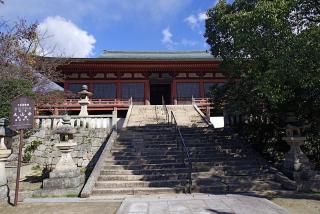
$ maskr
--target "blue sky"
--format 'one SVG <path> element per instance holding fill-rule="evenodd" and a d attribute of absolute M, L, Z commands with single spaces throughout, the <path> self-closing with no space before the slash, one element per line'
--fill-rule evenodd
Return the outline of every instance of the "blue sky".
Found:
<path fill-rule="evenodd" d="M 43 45 L 44 49 L 49 49 L 54 46 L 49 55 L 63 55 L 77 57 L 93 57 L 97 56 L 104 50 L 158 50 L 162 51 L 167 50 L 203 50 L 208 49 L 203 36 L 205 15 L 206 10 L 215 4 L 217 0 L 5 0 L 5 4 L 0 6 L 0 16 L 6 20 L 12 22 L 20 18 L 24 18 L 31 22 L 37 21 L 39 24 L 39 32 L 46 35 Z"/>

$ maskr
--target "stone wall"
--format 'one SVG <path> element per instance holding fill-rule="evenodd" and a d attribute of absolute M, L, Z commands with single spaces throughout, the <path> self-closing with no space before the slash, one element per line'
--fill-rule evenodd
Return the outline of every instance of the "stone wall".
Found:
<path fill-rule="evenodd" d="M 77 132 L 74 136 L 74 140 L 77 144 L 76 149 L 71 153 L 73 158 L 78 167 L 89 167 L 93 166 L 99 157 L 99 150 L 102 144 L 105 143 L 110 133 L 110 129 L 102 128 L 90 129 L 82 128 L 78 128 Z M 36 149 L 33 153 L 31 158 L 30 163 L 37 164 L 41 167 L 47 167 L 51 168 L 55 166 L 61 154 L 54 145 L 60 142 L 59 135 L 53 134 L 52 130 L 41 130 L 31 135 L 27 140 L 26 138 L 23 152 L 25 149 L 32 141 L 41 141 L 41 143 Z M 17 157 L 17 151 L 18 139 L 16 136 L 13 143 L 13 153 L 8 160 L 12 162 L 7 165 L 15 165 Z"/>

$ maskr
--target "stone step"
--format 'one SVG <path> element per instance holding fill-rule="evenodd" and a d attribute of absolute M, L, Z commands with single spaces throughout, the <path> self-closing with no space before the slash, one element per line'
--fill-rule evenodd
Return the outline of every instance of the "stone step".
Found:
<path fill-rule="evenodd" d="M 157 180 L 155 181 L 97 181 L 95 185 L 96 189 L 115 188 L 127 188 L 146 187 L 174 187 L 179 185 L 180 186 L 185 186 L 187 182 L 187 180 Z"/>
<path fill-rule="evenodd" d="M 170 143 L 163 143 L 159 144 L 153 143 L 147 143 L 143 145 L 143 148 L 165 148 L 176 147 L 176 142 L 171 142 L 173 143 L 168 144 Z M 120 150 L 121 149 L 135 149 L 139 147 L 140 146 L 138 146 L 134 144 L 126 144 L 128 145 L 122 144 L 115 144 L 112 149 L 116 149 Z"/>
<path fill-rule="evenodd" d="M 216 150 L 222 149 L 237 150 L 241 149 L 243 148 L 238 148 L 232 145 L 225 144 L 203 143 L 197 143 L 199 144 L 191 143 L 187 143 L 187 148 L 188 146 L 189 150 L 209 150 L 207 149 Z M 164 149 L 173 148 L 171 147 L 177 148 L 177 143 L 174 141 L 170 142 L 172 143 L 162 143 L 164 142 L 150 143 L 149 142 L 143 143 L 142 149 L 143 148 L 149 149 L 148 148 L 152 149 L 156 149 L 156 148 L 160 149 Z M 133 143 L 131 144 L 118 144 L 118 143 L 114 145 L 112 149 L 115 150 L 135 149 L 139 147 L 138 145 Z"/>
<path fill-rule="evenodd" d="M 254 166 L 247 165 L 231 166 L 216 166 L 200 164 L 201 165 L 193 164 L 192 168 L 194 172 L 201 172 L 209 171 L 216 174 L 217 175 L 250 175 L 251 173 L 255 173 L 264 172 L 265 169 L 256 167 Z"/>
<path fill-rule="evenodd" d="M 149 155 L 143 156 L 135 154 L 128 156 L 130 155 L 108 156 L 105 158 L 108 160 L 126 160 L 130 161 L 135 160 L 141 160 L 139 159 L 146 160 L 156 160 L 160 159 L 175 160 L 180 159 L 181 161 L 181 154 L 175 154 L 151 155 L 151 156 Z"/>
<path fill-rule="evenodd" d="M 129 165 L 146 164 L 166 164 L 164 163 L 170 164 L 177 163 L 181 163 L 181 159 L 173 160 L 164 159 L 148 160 L 142 160 L 144 159 L 138 160 L 116 160 L 108 158 L 105 161 L 105 165 Z"/>
<path fill-rule="evenodd" d="M 159 169 L 165 169 L 180 168 L 184 168 L 185 166 L 185 164 L 181 163 L 164 163 L 162 164 L 148 164 L 130 165 L 105 165 L 103 168 L 103 169 L 108 170 L 134 170 Z"/>
<path fill-rule="evenodd" d="M 119 155 L 123 154 L 127 155 L 138 154 L 138 153 L 142 155 L 154 154 L 154 155 L 158 154 L 181 153 L 182 151 L 182 147 L 178 148 L 174 146 L 173 147 L 167 148 L 155 148 L 151 147 L 143 148 L 131 148 L 123 149 L 113 148 L 112 147 L 111 152 L 116 154 L 113 155 Z M 201 149 L 189 148 L 190 154 L 193 155 L 213 155 L 226 154 L 224 155 L 233 154 L 237 155 L 248 156 L 246 152 L 239 149 L 225 149 L 221 148 L 217 149 L 213 148 L 206 148 L 208 149 L 203 148 Z"/>
<path fill-rule="evenodd" d="M 175 160 L 182 160 L 182 154 L 184 153 L 180 152 L 182 153 L 178 153 L 156 154 L 142 154 L 140 155 L 136 153 L 131 153 L 130 155 L 126 154 L 121 154 L 121 153 L 116 155 L 114 154 L 110 156 L 105 157 L 109 160 L 127 160 L 129 161 L 136 160 L 151 161 L 160 159 Z M 213 161 L 234 160 L 250 160 L 250 158 L 253 160 L 257 160 L 254 157 L 248 157 L 244 155 L 242 156 L 238 154 L 231 154 L 215 153 L 205 154 L 199 153 L 201 154 L 192 154 L 190 159 L 194 162 L 209 161 Z"/>
<path fill-rule="evenodd" d="M 150 169 L 132 170 L 108 170 L 102 169 L 100 175 L 157 175 L 162 174 L 181 173 L 185 173 L 189 170 L 186 168 L 175 168 L 171 169 Z"/>
<path fill-rule="evenodd" d="M 165 116 L 163 106 L 158 106 L 134 106 L 129 121 L 129 127 L 120 131 L 116 142 L 105 160 L 103 168 L 93 191 L 93 195 L 124 195 L 184 192 L 188 177 L 188 167 L 185 163 L 180 143 L 177 148 L 175 126 L 157 123 L 165 122 Z M 217 193 L 240 192 L 268 189 L 279 189 L 279 184 L 273 181 L 276 175 L 270 174 L 269 167 L 257 154 L 246 145 L 235 141 L 231 132 L 225 129 L 215 129 L 208 127 L 193 106 L 172 106 L 167 108 L 174 111 L 178 124 L 185 125 L 179 127 L 191 154 L 192 165 L 193 191 L 198 192 Z M 193 125 L 199 127 L 191 127 Z"/>
<path fill-rule="evenodd" d="M 156 138 L 156 137 L 148 139 L 145 139 L 141 137 L 136 137 L 132 136 L 134 137 L 130 137 L 127 139 L 120 138 L 116 140 L 116 144 L 124 145 L 128 144 L 130 145 L 134 145 L 140 142 L 137 142 L 136 139 L 142 139 L 140 143 L 152 143 L 159 144 L 163 143 L 164 144 L 168 143 L 170 144 L 176 141 L 176 139 L 172 137 L 173 138 L 162 137 L 164 138 Z"/>
<path fill-rule="evenodd" d="M 211 174 L 211 176 L 200 176 L 196 175 L 199 173 L 192 173 L 192 175 L 193 183 L 199 185 L 209 185 L 212 183 L 217 182 L 221 182 L 226 184 L 229 183 L 251 183 L 255 181 L 271 181 L 275 179 L 275 175 L 269 174 L 260 175 L 252 176 L 227 176 L 219 175 L 215 176 Z"/>
<path fill-rule="evenodd" d="M 181 149 L 179 149 L 173 146 L 174 147 L 166 148 L 155 148 L 151 147 L 133 148 L 120 149 L 116 148 L 112 148 L 111 151 L 111 152 L 126 153 L 136 153 L 140 151 L 142 151 L 143 154 L 152 153 L 152 154 L 157 153 L 175 152 L 181 152 Z"/>
<path fill-rule="evenodd" d="M 145 181 L 166 180 L 183 180 L 188 178 L 188 174 L 186 173 L 176 173 L 174 174 L 169 174 L 151 175 L 102 175 L 98 177 L 98 181 L 111 181 L 115 180 L 122 181 L 140 181 L 138 180 Z"/>
<path fill-rule="evenodd" d="M 240 164 L 245 164 L 257 166 L 259 165 L 263 165 L 263 163 L 261 163 L 257 160 L 237 159 L 229 159 L 223 158 L 219 159 L 213 158 L 200 158 L 196 159 L 192 159 L 192 162 L 196 164 L 204 164 L 216 166 L 222 165 L 221 166 L 227 165 L 231 165 L 236 166 Z M 165 159 L 167 158 L 161 159 L 153 159 L 149 160 L 145 159 L 136 160 L 138 159 L 130 160 L 116 160 L 113 158 L 106 158 L 105 161 L 105 165 L 127 165 L 148 164 L 157 164 L 172 163 L 170 164 L 177 163 L 181 163 L 182 159 L 181 158 L 173 159 Z"/>
<path fill-rule="evenodd" d="M 136 152 L 132 151 L 128 152 L 118 151 L 111 151 L 112 155 L 115 156 L 134 156 L 139 155 L 141 157 L 146 156 L 144 157 L 153 156 L 158 156 L 175 155 L 180 155 L 182 154 L 181 150 L 175 150 L 163 151 L 159 150 L 149 151 L 142 150 L 144 151 L 140 153 L 140 155 Z M 147 157 L 146 159 L 148 159 Z"/>
<path fill-rule="evenodd" d="M 209 176 L 213 177 L 218 176 L 222 177 L 228 176 L 232 177 L 233 176 L 259 176 L 265 174 L 270 173 L 268 169 L 247 168 L 237 169 L 235 166 L 234 169 L 230 168 L 225 168 L 213 167 L 210 169 L 204 168 L 206 167 L 200 167 L 202 168 L 197 168 L 193 169 L 193 177 L 198 177 L 198 176 L 202 177 L 204 176 L 209 177 Z"/>
<path fill-rule="evenodd" d="M 116 188 L 118 189 L 110 188 L 96 189 L 95 187 L 92 192 L 92 193 L 94 196 L 103 195 L 138 195 L 155 194 L 159 194 L 178 193 L 183 193 L 184 191 L 184 187 L 175 187 L 171 188 L 167 187 L 148 187 L 142 188 L 143 187 L 139 188 Z"/>

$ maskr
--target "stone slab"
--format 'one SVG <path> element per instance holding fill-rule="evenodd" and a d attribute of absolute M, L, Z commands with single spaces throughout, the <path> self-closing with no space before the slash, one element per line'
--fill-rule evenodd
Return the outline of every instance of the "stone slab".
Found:
<path fill-rule="evenodd" d="M 68 196 L 69 197 L 76 197 L 79 195 L 82 188 L 82 186 L 76 188 L 58 189 L 42 189 L 34 191 L 32 197 L 64 197 Z"/>
<path fill-rule="evenodd" d="M 50 176 L 48 177 L 53 178 L 71 178 L 80 176 L 80 169 L 77 168 L 77 169 L 65 171 L 55 171 L 55 170 L 51 172 L 50 171 Z"/>
<path fill-rule="evenodd" d="M 8 190 L 9 192 L 8 187 L 7 185 L 2 185 L 4 186 L 0 186 L 0 202 L 6 202 L 8 199 Z"/>
<path fill-rule="evenodd" d="M 84 175 L 81 175 L 81 176 L 69 178 L 68 177 L 64 178 L 51 178 L 43 180 L 43 189 L 58 189 L 71 188 L 75 188 L 81 186 L 84 182 Z"/>
<path fill-rule="evenodd" d="M 120 214 L 142 213 L 147 214 L 160 213 L 158 214 L 167 213 L 174 214 L 178 213 L 189 214 L 224 213 L 233 214 L 290 214 L 287 210 L 267 200 L 267 199 L 244 195 L 235 195 L 231 194 L 223 195 L 190 194 L 192 195 L 183 195 L 179 196 L 167 195 L 158 196 L 154 195 L 153 196 L 127 197 L 123 202 L 117 213 Z"/>

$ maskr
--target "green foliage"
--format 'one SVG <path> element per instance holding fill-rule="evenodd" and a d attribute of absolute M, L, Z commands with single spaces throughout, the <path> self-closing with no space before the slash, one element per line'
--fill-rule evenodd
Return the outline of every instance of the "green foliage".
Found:
<path fill-rule="evenodd" d="M 309 138 L 307 153 L 316 161 L 320 163 L 320 157 L 315 155 L 319 150 L 320 114 L 320 12 L 319 1 L 287 0 L 236 0 L 232 3 L 220 0 L 216 6 L 207 12 L 208 16 L 206 23 L 206 39 L 211 48 L 212 55 L 223 58 L 222 68 L 230 80 L 224 87 L 212 89 L 211 94 L 216 107 L 224 107 L 227 111 L 245 115 L 250 115 L 254 118 L 261 118 L 252 124 L 239 126 L 237 130 L 247 136 L 251 142 L 260 147 L 260 151 L 281 157 L 286 147 L 281 140 L 284 124 L 284 115 L 288 112 L 294 112 L 301 122 L 308 123 L 313 129 L 305 131 Z"/>
<path fill-rule="evenodd" d="M 26 162 L 29 162 L 31 160 L 33 152 L 38 148 L 38 146 L 42 144 L 42 141 L 39 141 L 35 140 L 31 142 L 30 145 L 26 146 L 24 152 L 23 160 Z"/>
<path fill-rule="evenodd" d="M 28 81 L 20 79 L 0 79 L 0 117 L 3 117 L 10 118 L 11 106 L 11 101 L 18 97 L 22 95 L 32 97 L 34 97 L 34 94 L 32 90 L 32 84 Z"/>

